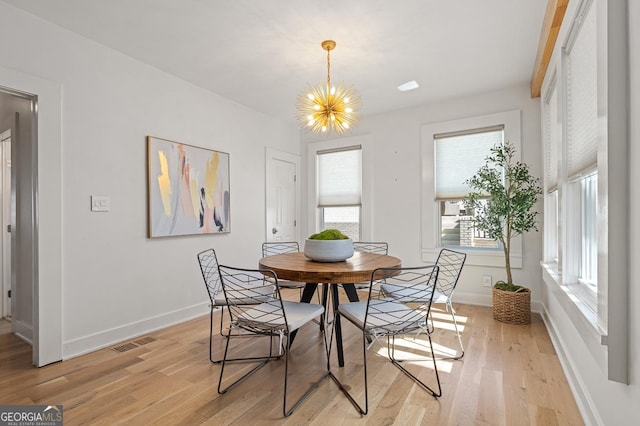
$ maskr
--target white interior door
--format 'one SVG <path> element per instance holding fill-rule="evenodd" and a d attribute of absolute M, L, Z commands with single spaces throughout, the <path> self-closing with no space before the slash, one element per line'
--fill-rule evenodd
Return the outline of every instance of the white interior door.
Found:
<path fill-rule="evenodd" d="M 10 129 L 0 134 L 0 230 L 1 235 L 0 242 L 1 258 L 0 271 L 0 277 L 2 292 L 2 301 L 0 308 L 0 318 L 11 317 L 11 300 L 8 295 L 11 288 L 11 237 L 9 227 L 11 220 L 11 146 L 11 133 Z"/>
<path fill-rule="evenodd" d="M 298 241 L 299 237 L 297 228 L 298 218 L 299 183 L 297 178 L 299 171 L 300 157 L 287 153 L 267 148 L 266 159 L 266 241 Z"/>

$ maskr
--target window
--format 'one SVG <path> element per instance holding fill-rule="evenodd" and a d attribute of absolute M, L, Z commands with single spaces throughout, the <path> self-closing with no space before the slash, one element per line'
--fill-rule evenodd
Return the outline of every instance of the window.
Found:
<path fill-rule="evenodd" d="M 579 284 L 587 287 L 580 289 L 575 294 L 589 306 L 594 307 L 597 287 L 597 162 L 598 132 L 596 9 L 591 2 L 585 2 L 581 20 L 577 21 L 565 47 L 566 123 L 567 132 L 566 143 L 566 161 L 567 199 L 561 201 L 566 209 L 567 233 L 567 240 L 573 242 L 566 247 L 565 264 L 562 269 L 567 272 L 563 278 L 566 284 Z M 592 290 L 585 293 L 585 289 Z"/>
<path fill-rule="evenodd" d="M 326 207 L 322 208 L 322 218 L 321 229 L 338 229 L 354 241 L 360 241 L 360 212 L 361 208 L 357 205 L 352 207 Z"/>
<path fill-rule="evenodd" d="M 469 178 L 483 165 L 493 146 L 504 143 L 503 132 L 503 125 L 493 127 L 467 130 L 458 132 L 434 135 L 435 151 L 435 191 L 436 201 L 440 203 L 440 245 L 447 247 L 457 247 L 498 248 L 498 242 L 473 227 L 473 213 L 465 210 L 463 200 L 472 189 L 464 182 Z"/>
<path fill-rule="evenodd" d="M 552 270 L 559 274 L 561 281 L 585 307 L 591 310 L 584 315 L 595 317 L 597 292 L 597 207 L 598 203 L 597 184 L 598 111 L 597 100 L 597 52 L 596 9 L 591 1 L 583 1 L 580 13 L 567 37 L 567 41 L 564 47 L 564 80 L 558 83 L 555 71 L 551 76 L 542 106 L 542 121 L 545 143 L 544 210 L 545 214 L 544 247 L 544 263 Z M 564 109 L 560 98 L 560 92 L 565 96 Z M 564 93 L 558 90 L 559 83 L 564 85 Z M 564 232 L 564 245 L 560 236 Z M 563 128 L 566 136 L 563 140 Z"/>
<path fill-rule="evenodd" d="M 463 183 L 477 172 L 479 168 L 485 164 L 485 159 L 494 145 L 508 141 L 516 147 L 516 160 L 520 160 L 521 149 L 520 109 L 504 112 L 429 124 L 422 126 L 422 259 L 427 262 L 435 258 L 443 246 L 454 246 L 467 253 L 467 264 L 481 266 L 504 267 L 504 254 L 497 242 L 477 232 L 470 224 L 470 216 L 474 213 L 465 211 L 463 200 L 471 189 Z M 522 268 L 522 236 L 517 236 L 512 240 L 511 263 L 513 268 Z"/>
<path fill-rule="evenodd" d="M 320 230 L 329 228 L 338 229 L 355 241 L 360 240 L 360 212 L 362 201 L 362 154 L 360 145 L 350 147 L 317 151 L 317 206 L 320 210 Z"/>
<path fill-rule="evenodd" d="M 595 289 L 597 282 L 597 183 L 597 175 L 594 174 L 581 180 L 580 184 L 581 194 L 581 248 L 580 265 L 579 282 Z"/>
<path fill-rule="evenodd" d="M 544 261 L 547 269 L 555 273 L 557 281 L 569 294 L 581 313 L 594 325 L 598 320 L 598 255 L 598 189 L 598 98 L 596 9 L 592 0 L 581 2 L 563 48 L 562 65 L 551 77 L 542 106 L 542 122 L 545 141 L 545 199 Z"/>

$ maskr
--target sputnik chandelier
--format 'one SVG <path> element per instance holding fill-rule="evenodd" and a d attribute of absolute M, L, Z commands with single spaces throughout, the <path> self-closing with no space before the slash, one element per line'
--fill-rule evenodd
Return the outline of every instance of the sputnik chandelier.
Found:
<path fill-rule="evenodd" d="M 313 87 L 308 85 L 307 90 L 300 93 L 297 100 L 298 118 L 301 127 L 317 134 L 340 134 L 357 125 L 357 109 L 360 104 L 360 98 L 358 92 L 351 87 L 346 88 L 341 84 L 337 86 L 331 86 L 330 67 L 330 51 L 335 48 L 336 42 L 332 40 L 326 40 L 321 43 L 322 48 L 327 51 L 327 84 L 321 83 Z"/>

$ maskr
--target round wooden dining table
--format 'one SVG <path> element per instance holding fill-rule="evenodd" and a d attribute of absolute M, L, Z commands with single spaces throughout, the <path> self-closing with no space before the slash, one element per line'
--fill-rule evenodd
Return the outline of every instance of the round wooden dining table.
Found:
<path fill-rule="evenodd" d="M 397 267 L 401 265 L 401 260 L 393 256 L 362 252 L 355 252 L 351 258 L 340 262 L 316 262 L 308 258 L 301 252 L 296 252 L 264 257 L 259 262 L 259 268 L 273 270 L 277 275 L 279 279 L 301 282 L 336 284 L 346 284 L 370 281 L 372 272 L 377 268 Z"/>
<path fill-rule="evenodd" d="M 331 287 L 334 312 L 338 312 L 339 301 L 337 284 L 341 284 L 350 302 L 358 302 L 358 296 L 354 283 L 370 282 L 373 271 L 378 268 L 391 268 L 401 266 L 401 260 L 393 256 L 364 252 L 355 252 L 351 258 L 340 262 L 316 262 L 308 258 L 301 252 L 296 252 L 264 257 L 259 262 L 259 269 L 268 269 L 274 271 L 279 279 L 301 282 L 306 282 L 300 302 L 310 303 L 319 283 L 332 285 L 323 286 L 322 302 L 326 309 L 327 291 Z M 339 315 L 337 316 L 334 323 L 339 366 L 344 366 L 344 360 L 342 344 L 342 333 Z M 295 331 L 291 337 L 292 342 L 295 337 Z"/>

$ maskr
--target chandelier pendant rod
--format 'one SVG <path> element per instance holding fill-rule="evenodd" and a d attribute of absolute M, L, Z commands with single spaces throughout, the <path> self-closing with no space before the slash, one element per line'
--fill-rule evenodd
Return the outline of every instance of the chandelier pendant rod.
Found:
<path fill-rule="evenodd" d="M 329 94 L 330 86 L 331 88 L 330 77 L 330 51 L 334 49 L 336 45 L 336 42 L 332 40 L 326 40 L 321 43 L 322 48 L 327 51 L 327 94 Z"/>
<path fill-rule="evenodd" d="M 327 49 L 327 89 L 329 92 L 331 84 L 330 77 L 330 49 Z"/>

